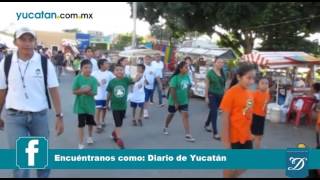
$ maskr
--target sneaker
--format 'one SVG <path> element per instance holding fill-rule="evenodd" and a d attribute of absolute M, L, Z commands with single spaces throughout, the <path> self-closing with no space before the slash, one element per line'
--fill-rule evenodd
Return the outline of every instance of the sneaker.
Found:
<path fill-rule="evenodd" d="M 103 128 L 107 125 L 106 124 L 105 122 L 102 122 L 101 125 Z"/>
<path fill-rule="evenodd" d="M 139 126 L 142 127 L 143 126 L 142 121 L 143 120 L 138 120 Z"/>
<path fill-rule="evenodd" d="M 98 125 L 96 129 L 96 133 L 98 133 L 98 134 L 102 132 L 103 130 L 102 125 Z"/>
<path fill-rule="evenodd" d="M 78 150 L 79 148 L 80 150 L 85 148 L 85 145 L 83 144 L 79 144 L 78 146 Z"/>
<path fill-rule="evenodd" d="M 213 140 L 214 139 L 218 141 L 222 140 L 221 139 L 221 137 L 217 134 L 213 136 Z"/>
<path fill-rule="evenodd" d="M 149 119 L 149 115 L 147 110 L 144 110 L 144 117 L 145 119 Z"/>
<path fill-rule="evenodd" d="M 97 128 L 96 131 L 97 134 L 99 134 L 103 132 L 105 130 L 102 128 Z"/>
<path fill-rule="evenodd" d="M 165 135 L 169 135 L 168 128 L 164 128 L 163 131 L 164 136 Z"/>
<path fill-rule="evenodd" d="M 210 126 L 204 126 L 205 131 L 209 132 L 213 132 L 212 131 L 209 127 Z"/>
<path fill-rule="evenodd" d="M 116 141 L 117 146 L 121 149 L 124 149 L 124 143 L 123 142 L 119 137 Z"/>
<path fill-rule="evenodd" d="M 133 120 L 132 123 L 133 126 L 137 126 L 137 121 L 135 120 Z"/>
<path fill-rule="evenodd" d="M 93 138 L 92 137 L 88 137 L 87 140 L 87 144 L 93 144 L 94 142 Z"/>
<path fill-rule="evenodd" d="M 166 105 L 163 103 L 158 106 L 160 107 L 164 107 Z"/>
<path fill-rule="evenodd" d="M 116 141 L 117 139 L 117 137 L 115 131 L 113 131 L 111 137 L 112 135 L 113 140 Z"/>
<path fill-rule="evenodd" d="M 150 105 L 153 105 L 154 103 L 150 101 Z"/>
<path fill-rule="evenodd" d="M 186 141 L 191 142 L 195 142 L 195 139 L 190 135 L 186 135 L 185 138 Z"/>

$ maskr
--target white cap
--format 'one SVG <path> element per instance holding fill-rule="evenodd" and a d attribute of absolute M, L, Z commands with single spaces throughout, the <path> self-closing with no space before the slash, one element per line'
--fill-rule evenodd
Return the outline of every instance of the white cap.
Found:
<path fill-rule="evenodd" d="M 15 37 L 13 38 L 17 39 L 21 37 L 22 35 L 26 34 L 30 34 L 35 38 L 36 36 L 35 32 L 28 28 L 24 27 L 22 28 L 21 28 L 15 31 Z"/>

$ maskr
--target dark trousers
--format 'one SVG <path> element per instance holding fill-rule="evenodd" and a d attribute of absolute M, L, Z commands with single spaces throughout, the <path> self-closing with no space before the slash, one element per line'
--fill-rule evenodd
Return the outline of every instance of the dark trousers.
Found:
<path fill-rule="evenodd" d="M 155 91 L 157 91 L 158 95 L 159 104 L 161 105 L 163 103 L 162 98 L 162 91 L 156 79 L 155 81 L 154 88 L 151 95 L 150 100 L 150 102 L 153 102 L 153 96 Z"/>
<path fill-rule="evenodd" d="M 209 126 L 210 122 L 212 123 L 213 134 L 215 135 L 218 134 L 217 125 L 217 121 L 218 111 L 223 95 L 218 95 L 210 93 L 208 94 L 209 102 L 209 110 L 210 110 L 208 115 L 207 120 L 205 124 L 205 126 Z"/>

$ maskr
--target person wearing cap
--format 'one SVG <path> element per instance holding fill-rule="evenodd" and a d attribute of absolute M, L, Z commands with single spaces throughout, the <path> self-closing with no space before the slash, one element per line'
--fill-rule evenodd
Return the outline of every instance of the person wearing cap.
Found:
<path fill-rule="evenodd" d="M 0 114 L 5 102 L 6 102 L 4 109 L 6 110 L 5 122 L 0 117 L 0 128 L 4 128 L 6 130 L 8 143 L 11 149 L 15 149 L 16 145 L 16 141 L 19 137 L 32 136 L 39 136 L 49 138 L 48 116 L 47 112 L 50 105 L 46 92 L 44 79 L 45 75 L 42 68 L 42 61 L 41 55 L 34 51 L 36 44 L 36 36 L 34 32 L 27 28 L 21 28 L 14 33 L 14 43 L 18 48 L 17 52 L 13 53 L 11 60 L 10 70 L 8 74 L 8 78 L 6 78 L 5 67 L 6 61 L 9 62 L 9 57 L 0 63 Z M 56 114 L 55 129 L 58 136 L 62 134 L 64 130 L 63 121 L 63 116 L 61 112 L 61 106 L 58 88 L 59 86 L 54 67 L 50 61 L 47 61 L 47 85 L 53 104 Z M 26 169 L 15 169 L 13 175 L 17 178 L 24 178 L 29 177 L 29 171 Z M 37 170 L 37 176 L 40 177 L 45 178 L 49 176 L 50 170 L 48 169 L 44 169 L 40 170 Z"/>

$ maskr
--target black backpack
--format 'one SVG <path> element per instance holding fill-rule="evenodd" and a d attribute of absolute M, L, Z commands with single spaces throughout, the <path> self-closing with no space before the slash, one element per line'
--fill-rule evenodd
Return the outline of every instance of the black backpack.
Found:
<path fill-rule="evenodd" d="M 41 55 L 41 63 L 42 69 L 44 76 L 45 91 L 47 99 L 49 109 L 51 109 L 51 104 L 49 95 L 48 90 L 48 81 L 47 83 L 48 75 L 48 59 L 44 56 Z M 6 80 L 7 88 L 8 90 L 8 78 L 11 65 L 12 59 L 12 54 L 6 56 L 4 64 L 4 68 Z"/>

